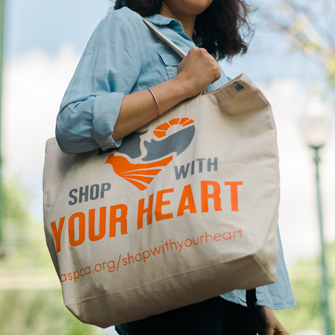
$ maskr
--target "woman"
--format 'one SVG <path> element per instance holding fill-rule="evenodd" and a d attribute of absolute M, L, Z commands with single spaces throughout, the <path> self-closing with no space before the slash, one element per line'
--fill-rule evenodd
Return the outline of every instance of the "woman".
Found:
<path fill-rule="evenodd" d="M 69 153 L 83 152 L 99 148 L 103 150 L 120 146 L 123 138 L 184 100 L 195 96 L 204 90 L 208 92 L 218 88 L 229 81 L 219 66 L 216 60 L 228 58 L 247 51 L 247 44 L 242 38 L 239 32 L 241 27 L 249 29 L 246 18 L 250 10 L 243 0 L 117 0 L 113 11 L 98 26 L 90 40 L 64 97 L 57 120 L 56 134 L 59 145 L 64 152 Z M 249 291 L 237 290 L 216 298 L 138 321 L 115 327 L 121 335 L 145 334 L 226 334 L 256 334 L 257 327 L 260 335 L 288 334 L 273 313 L 271 308 L 287 308 L 295 305 L 280 245 L 277 268 L 278 278 L 277 283 Z M 136 12 L 142 15 L 189 55 L 182 61 L 170 48 L 162 43 L 144 24 Z M 202 48 L 196 47 L 194 41 Z"/>

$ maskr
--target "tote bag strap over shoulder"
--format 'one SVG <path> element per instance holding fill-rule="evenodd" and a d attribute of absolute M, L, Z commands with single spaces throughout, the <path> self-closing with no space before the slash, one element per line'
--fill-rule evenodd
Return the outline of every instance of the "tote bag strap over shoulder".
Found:
<path fill-rule="evenodd" d="M 159 39 L 160 39 L 166 44 L 169 46 L 183 59 L 185 58 L 187 54 L 180 48 L 168 38 L 163 34 L 156 29 L 153 25 L 143 18 L 142 19 L 149 29 L 155 33 Z"/>

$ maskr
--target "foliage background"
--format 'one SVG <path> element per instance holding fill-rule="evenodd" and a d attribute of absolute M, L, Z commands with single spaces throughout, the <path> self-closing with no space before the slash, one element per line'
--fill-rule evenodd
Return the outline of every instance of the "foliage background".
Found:
<path fill-rule="evenodd" d="M 81 323 L 64 307 L 59 283 L 45 243 L 43 227 L 41 222 L 32 220 L 29 215 L 27 209 L 29 205 L 30 192 L 20 186 L 16 179 L 10 179 L 5 182 L 4 189 L 5 218 L 4 223 L 5 257 L 0 259 L 0 335 L 46 335 L 95 335 L 103 333 L 100 329 Z"/>

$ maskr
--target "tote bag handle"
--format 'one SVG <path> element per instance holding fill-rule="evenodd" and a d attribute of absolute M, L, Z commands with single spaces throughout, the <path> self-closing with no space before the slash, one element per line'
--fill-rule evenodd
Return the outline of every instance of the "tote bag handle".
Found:
<path fill-rule="evenodd" d="M 154 26 L 142 17 L 141 17 L 143 21 L 148 27 L 151 31 L 155 33 L 159 39 L 169 46 L 183 59 L 186 57 L 187 53 L 186 53 L 179 47 L 173 42 L 163 34 L 157 30 Z M 205 91 L 203 91 L 199 94 L 201 95 L 205 94 Z"/>
<path fill-rule="evenodd" d="M 187 54 L 180 48 L 168 38 L 160 32 L 150 23 L 142 17 L 142 19 L 149 29 L 155 33 L 159 39 L 160 39 L 166 44 L 169 46 L 183 59 L 185 58 Z"/>

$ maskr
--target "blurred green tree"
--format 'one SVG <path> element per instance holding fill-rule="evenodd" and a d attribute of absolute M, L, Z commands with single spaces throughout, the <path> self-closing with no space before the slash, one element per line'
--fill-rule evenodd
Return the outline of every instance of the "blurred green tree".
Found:
<path fill-rule="evenodd" d="M 321 300 L 321 274 L 320 261 L 318 256 L 311 258 L 298 261 L 295 265 L 290 268 L 290 275 L 292 287 L 295 297 L 297 303 L 297 307 L 288 309 L 275 311 L 276 315 L 289 332 L 293 334 L 297 331 L 306 329 L 316 329 L 321 331 L 323 328 L 323 320 L 320 314 Z M 332 323 L 334 331 L 335 329 L 335 272 L 335 242 L 327 247 L 328 252 L 329 276 L 329 283 L 330 295 L 329 299 L 330 307 L 330 315 L 333 316 Z"/>
<path fill-rule="evenodd" d="M 95 327 L 81 323 L 67 310 L 63 304 L 61 290 L 57 284 L 58 279 L 47 250 L 42 223 L 31 218 L 28 211 L 29 204 L 32 194 L 20 185 L 17 178 L 4 180 L 4 195 L 4 235 L 5 257 L 0 258 L 0 335 L 61 335 L 95 335 L 102 334 L 101 330 Z M 50 280 L 57 285 L 50 285 Z"/>

